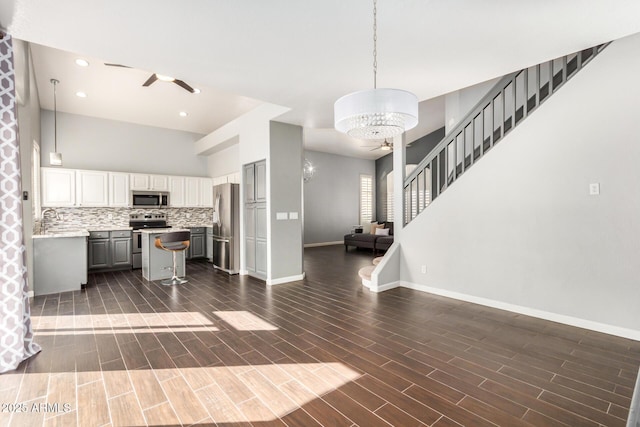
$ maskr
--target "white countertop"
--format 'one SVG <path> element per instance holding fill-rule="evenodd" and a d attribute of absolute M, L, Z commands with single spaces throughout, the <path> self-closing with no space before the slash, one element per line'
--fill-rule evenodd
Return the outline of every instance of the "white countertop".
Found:
<path fill-rule="evenodd" d="M 87 227 L 88 231 L 125 231 L 132 230 L 133 228 L 129 226 L 116 226 L 104 225 L 101 225 L 97 226 L 93 226 Z"/>
<path fill-rule="evenodd" d="M 137 231 L 139 231 L 143 234 L 161 234 L 169 232 L 171 232 L 190 231 L 189 229 L 169 228 L 157 228 L 153 229 L 142 229 Z"/>
<path fill-rule="evenodd" d="M 58 230 L 53 232 L 48 232 L 45 234 L 40 234 L 32 235 L 33 239 L 63 238 L 84 237 L 89 237 L 89 232 L 86 230 Z"/>

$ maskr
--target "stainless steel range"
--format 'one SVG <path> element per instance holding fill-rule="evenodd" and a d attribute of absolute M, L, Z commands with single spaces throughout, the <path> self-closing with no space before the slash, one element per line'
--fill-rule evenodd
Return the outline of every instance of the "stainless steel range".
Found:
<path fill-rule="evenodd" d="M 145 229 L 161 229 L 172 228 L 167 223 L 165 214 L 130 214 L 129 226 L 133 228 L 133 238 L 132 261 L 134 270 L 142 267 L 142 240 L 140 230 Z"/>

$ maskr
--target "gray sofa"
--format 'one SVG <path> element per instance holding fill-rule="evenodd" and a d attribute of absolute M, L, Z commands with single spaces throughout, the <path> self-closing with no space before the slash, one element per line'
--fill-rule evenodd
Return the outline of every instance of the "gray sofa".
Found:
<path fill-rule="evenodd" d="M 344 240 L 345 250 L 348 250 L 351 245 L 357 248 L 373 249 L 371 250 L 375 253 L 381 251 L 385 251 L 393 244 L 393 222 L 384 222 L 384 228 L 389 228 L 389 236 L 384 236 L 365 233 L 351 233 L 344 236 Z"/>

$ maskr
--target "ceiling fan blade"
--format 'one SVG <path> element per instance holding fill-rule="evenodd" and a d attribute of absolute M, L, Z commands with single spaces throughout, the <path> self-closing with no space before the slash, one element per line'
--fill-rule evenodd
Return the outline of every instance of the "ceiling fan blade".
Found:
<path fill-rule="evenodd" d="M 190 92 L 190 93 L 194 93 L 195 91 L 192 87 L 183 81 L 181 80 L 176 79 L 175 81 L 174 79 L 174 83 L 178 85 L 184 89 Z"/>
<path fill-rule="evenodd" d="M 380 149 L 380 146 L 373 148 L 368 151 L 374 151 Z"/>
<path fill-rule="evenodd" d="M 145 87 L 149 86 L 155 82 L 158 78 L 156 74 L 152 74 L 142 86 Z"/>
<path fill-rule="evenodd" d="M 112 63 L 104 63 L 105 66 L 117 67 L 124 68 L 132 68 L 132 67 L 120 64 Z"/>

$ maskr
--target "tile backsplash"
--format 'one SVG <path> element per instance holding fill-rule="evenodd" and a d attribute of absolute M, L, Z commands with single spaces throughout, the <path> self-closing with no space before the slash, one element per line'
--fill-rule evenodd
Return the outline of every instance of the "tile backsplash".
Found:
<path fill-rule="evenodd" d="M 213 208 L 174 208 L 152 209 L 112 208 L 87 208 L 61 207 L 54 209 L 62 219 L 57 219 L 54 213 L 48 212 L 45 219 L 47 229 L 80 229 L 123 227 L 129 227 L 129 214 L 157 214 L 161 213 L 166 215 L 168 225 L 174 227 L 188 227 L 212 225 Z M 34 233 L 39 235 L 43 220 L 34 221 Z"/>

